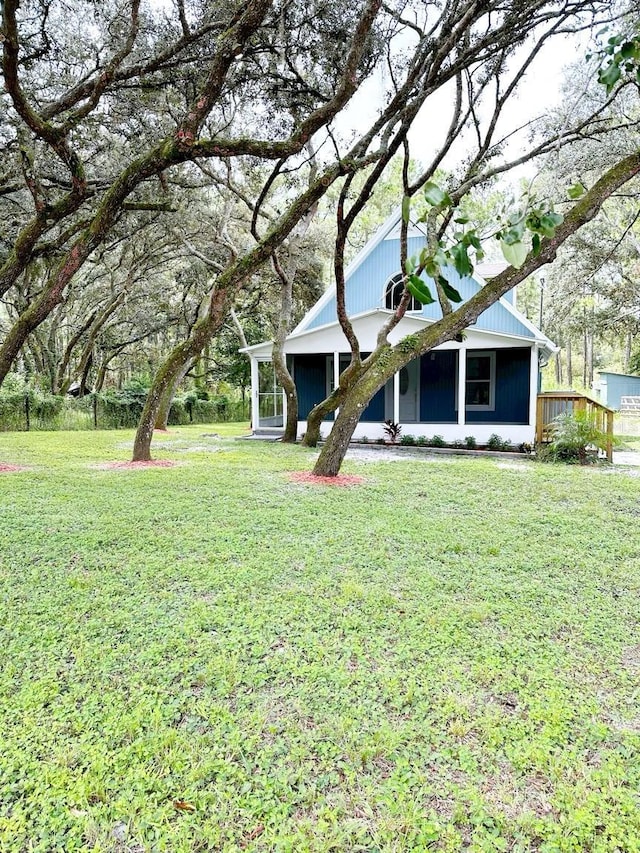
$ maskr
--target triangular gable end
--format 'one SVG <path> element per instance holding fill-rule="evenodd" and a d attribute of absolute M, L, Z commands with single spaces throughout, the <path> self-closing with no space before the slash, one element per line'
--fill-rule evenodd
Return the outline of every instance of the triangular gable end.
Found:
<path fill-rule="evenodd" d="M 389 217 L 345 271 L 347 314 L 353 316 L 384 308 L 383 296 L 386 283 L 399 271 L 399 226 L 401 213 L 398 209 Z M 542 342 L 545 349 L 552 353 L 556 348 L 539 330 L 506 299 L 502 298 L 478 317 L 475 327 L 480 330 L 505 334 L 527 340 Z M 291 334 L 295 335 L 333 323 L 336 319 L 336 303 L 335 286 L 328 289 L 310 310 Z M 459 290 L 464 300 L 468 299 L 484 285 L 484 279 L 479 275 L 475 278 L 461 278 L 454 269 L 449 269 L 445 274 L 450 283 Z M 434 321 L 440 319 L 442 315 L 438 302 L 426 306 L 411 315 Z M 424 245 L 425 238 L 417 228 L 409 239 L 409 255 L 417 254 Z"/>

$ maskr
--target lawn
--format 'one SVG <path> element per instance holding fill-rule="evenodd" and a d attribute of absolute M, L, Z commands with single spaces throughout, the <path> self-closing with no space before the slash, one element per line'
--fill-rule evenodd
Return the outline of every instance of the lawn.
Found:
<path fill-rule="evenodd" d="M 157 440 L 155 456 L 176 462 L 173 468 L 110 471 L 99 464 L 129 457 L 131 432 L 2 434 L 0 462 L 26 465 L 27 471 L 1 474 L 0 557 L 2 672 L 0 679 L 0 849 L 5 853 L 191 851 L 369 851 L 518 851 L 608 853 L 640 851 L 640 567 L 639 470 L 548 466 L 500 459 L 404 456 L 402 461 L 347 461 L 344 471 L 364 477 L 363 484 L 347 488 L 289 483 L 288 472 L 310 468 L 314 453 L 303 448 L 232 439 L 233 426 L 181 428 Z"/>

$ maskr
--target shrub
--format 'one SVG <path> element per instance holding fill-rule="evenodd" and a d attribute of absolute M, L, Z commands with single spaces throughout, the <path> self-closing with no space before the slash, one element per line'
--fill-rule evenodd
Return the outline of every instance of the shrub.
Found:
<path fill-rule="evenodd" d="M 423 447 L 423 446 L 427 446 L 428 442 L 428 440 L 426 436 L 422 435 L 417 437 L 416 442 L 417 445 Z"/>
<path fill-rule="evenodd" d="M 440 448 L 445 447 L 446 443 L 443 436 L 437 434 L 427 441 L 428 446 Z"/>
<path fill-rule="evenodd" d="M 473 435 L 465 436 L 464 442 L 467 449 L 474 449 L 477 447 L 477 443 L 476 439 Z"/>
<path fill-rule="evenodd" d="M 360 442 L 364 444 L 368 444 L 369 442 L 369 438 L 366 436 L 362 436 L 360 440 Z"/>
<path fill-rule="evenodd" d="M 383 429 L 388 440 L 392 443 L 397 443 L 399 439 L 402 429 L 399 423 L 397 423 L 390 419 L 386 419 L 383 425 Z"/>
<path fill-rule="evenodd" d="M 598 428 L 596 417 L 583 410 L 572 412 L 563 412 L 554 419 L 552 427 L 553 438 L 545 452 L 539 454 L 540 458 L 548 457 L 555 460 L 585 464 L 597 460 L 599 450 L 605 451 L 607 446 L 607 434 Z"/>
<path fill-rule="evenodd" d="M 415 446 L 416 440 L 414 436 L 409 434 L 403 435 L 400 439 L 400 444 L 404 446 Z"/>
<path fill-rule="evenodd" d="M 504 451 L 508 451 L 511 447 L 511 442 L 507 439 L 503 439 L 500 435 L 493 433 L 489 438 L 487 442 L 487 448 L 491 450 Z"/>

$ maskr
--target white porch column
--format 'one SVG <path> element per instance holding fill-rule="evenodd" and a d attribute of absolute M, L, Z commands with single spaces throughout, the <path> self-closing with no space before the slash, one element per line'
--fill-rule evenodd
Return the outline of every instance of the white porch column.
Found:
<path fill-rule="evenodd" d="M 531 349 L 530 380 L 530 399 L 529 422 L 529 426 L 535 428 L 536 423 L 537 411 L 538 378 L 539 372 L 539 364 L 538 355 L 539 351 L 538 344 L 534 344 Z"/>
<path fill-rule="evenodd" d="M 259 381 L 258 362 L 254 357 L 250 357 L 251 377 L 251 427 L 253 431 L 259 428 Z"/>
<path fill-rule="evenodd" d="M 458 420 L 458 425 L 464 425 L 466 418 L 466 347 L 464 343 L 458 348 L 458 365 L 457 388 Z"/>
<path fill-rule="evenodd" d="M 335 390 L 339 384 L 340 371 L 339 356 L 339 352 L 333 352 L 333 386 Z M 337 417 L 339 413 L 339 406 L 335 411 L 335 416 Z"/>
<path fill-rule="evenodd" d="M 393 381 L 393 420 L 396 424 L 400 422 L 400 388 L 399 371 L 394 374 Z"/>

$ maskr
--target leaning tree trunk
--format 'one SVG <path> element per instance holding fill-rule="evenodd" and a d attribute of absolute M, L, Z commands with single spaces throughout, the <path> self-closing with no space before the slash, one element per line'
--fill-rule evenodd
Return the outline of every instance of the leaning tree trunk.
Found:
<path fill-rule="evenodd" d="M 338 392 L 336 389 L 326 400 L 319 403 L 310 411 L 307 417 L 307 429 L 302 444 L 308 447 L 316 447 L 321 437 L 321 426 L 324 419 L 327 415 L 336 410 L 339 404 Z"/>
<path fill-rule="evenodd" d="M 166 431 L 168 426 L 168 420 L 171 408 L 177 389 L 184 378 L 192 363 L 190 358 L 177 375 L 171 386 L 165 391 L 160 400 L 158 412 L 155 420 L 154 429 L 164 431 Z"/>
<path fill-rule="evenodd" d="M 132 461 L 151 461 L 151 445 L 154 428 L 163 399 L 176 387 L 182 372 L 188 362 L 199 355 L 205 345 L 222 324 L 223 320 L 216 312 L 215 317 L 209 314 L 198 322 L 194 327 L 189 338 L 174 348 L 157 372 L 148 393 L 135 436 Z"/>
<path fill-rule="evenodd" d="M 287 412 L 285 428 L 282 441 L 288 443 L 295 443 L 297 439 L 298 421 L 298 403 L 296 386 L 286 364 L 286 357 L 282 349 L 282 342 L 278 340 L 274 342 L 272 353 L 272 362 L 276 376 L 285 393 L 287 402 Z"/>
<path fill-rule="evenodd" d="M 350 387 L 350 391 L 343 399 L 332 429 L 320 453 L 313 470 L 313 474 L 317 476 L 337 476 L 349 446 L 350 441 L 357 425 L 364 410 L 373 396 L 385 383 L 395 369 L 387 367 L 380 369 L 379 362 L 377 367 L 373 365 L 357 380 Z"/>

